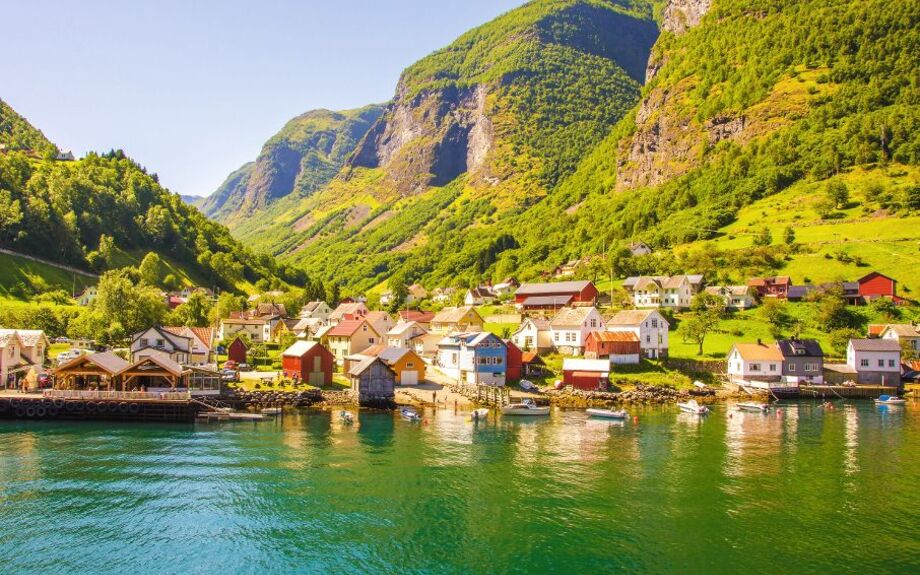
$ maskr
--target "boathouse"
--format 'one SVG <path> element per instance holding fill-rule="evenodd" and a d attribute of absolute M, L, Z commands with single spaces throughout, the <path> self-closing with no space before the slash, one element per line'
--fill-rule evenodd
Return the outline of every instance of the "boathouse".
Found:
<path fill-rule="evenodd" d="M 607 389 L 609 384 L 609 375 L 611 364 L 607 359 L 587 359 L 565 358 L 563 364 L 563 383 L 578 389 L 596 391 L 602 391 Z"/>
<path fill-rule="evenodd" d="M 228 347 L 228 359 L 237 362 L 238 364 L 247 363 L 247 358 L 248 346 L 240 337 L 236 337 Z"/>
<path fill-rule="evenodd" d="M 122 371 L 130 366 L 129 362 L 112 352 L 102 352 L 80 356 L 63 364 L 53 371 L 55 389 L 84 390 L 92 389 L 101 390 L 113 390 L 117 388 Z"/>
<path fill-rule="evenodd" d="M 298 340 L 282 353 L 282 368 L 284 377 L 302 381 L 314 386 L 319 387 L 331 385 L 335 362 L 334 356 L 318 342 Z"/>
<path fill-rule="evenodd" d="M 350 369 L 348 375 L 352 383 L 352 391 L 357 393 L 360 404 L 377 404 L 392 403 L 395 397 L 396 374 L 384 361 L 377 357 L 369 357 Z"/>

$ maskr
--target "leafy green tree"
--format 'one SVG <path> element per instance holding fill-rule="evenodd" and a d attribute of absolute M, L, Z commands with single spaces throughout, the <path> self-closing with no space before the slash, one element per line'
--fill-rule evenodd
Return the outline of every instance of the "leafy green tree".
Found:
<path fill-rule="evenodd" d="M 844 208 L 849 200 L 849 190 L 846 184 L 839 180 L 830 180 L 826 186 L 826 194 L 829 199 L 834 202 L 834 207 L 837 209 Z"/>
<path fill-rule="evenodd" d="M 209 315 L 209 319 L 212 324 L 216 324 L 222 319 L 229 318 L 232 312 L 239 312 L 245 310 L 246 300 L 242 296 L 238 296 L 230 292 L 222 292 L 219 296 L 216 303 L 213 306 Z"/>
<path fill-rule="evenodd" d="M 23 220 L 23 214 L 19 200 L 13 200 L 11 195 L 7 190 L 0 189 L 0 240 L 8 239 L 12 234 L 13 228 Z"/>
<path fill-rule="evenodd" d="M 160 286 L 162 281 L 164 266 L 162 261 L 158 254 L 154 252 L 148 252 L 143 259 L 138 267 L 138 271 L 140 275 L 140 281 L 149 286 Z"/>
<path fill-rule="evenodd" d="M 787 226 L 784 230 L 784 243 L 789 246 L 795 245 L 796 240 L 796 236 L 794 228 L 791 226 Z"/>
<path fill-rule="evenodd" d="M 832 349 L 837 357 L 845 357 L 850 339 L 857 339 L 863 336 L 859 331 L 852 328 L 840 328 L 832 330 L 829 334 L 829 340 Z"/>
<path fill-rule="evenodd" d="M 166 302 L 157 289 L 147 286 L 137 286 L 127 277 L 118 270 L 104 273 L 100 278 L 97 288 L 97 296 L 91 306 L 92 313 L 96 314 L 103 325 L 108 324 L 102 334 L 109 342 L 123 342 L 132 334 L 162 322 L 167 312 Z"/>
<path fill-rule="evenodd" d="M 769 325 L 771 336 L 775 339 L 781 339 L 783 330 L 790 325 L 790 319 L 786 303 L 774 298 L 765 298 L 760 308 L 759 312 L 761 316 Z"/>
<path fill-rule="evenodd" d="M 767 226 L 763 226 L 755 235 L 754 240 L 754 245 L 763 247 L 771 245 L 773 240 L 771 231 Z"/>
<path fill-rule="evenodd" d="M 859 320 L 849 308 L 844 298 L 840 287 L 836 287 L 828 290 L 819 297 L 817 313 L 815 317 L 817 323 L 816 327 L 823 331 L 844 329 L 845 328 L 855 328 L 859 325 Z"/>
<path fill-rule="evenodd" d="M 682 330 L 686 338 L 698 344 L 698 355 L 702 355 L 705 340 L 709 333 L 717 327 L 725 311 L 725 301 L 720 297 L 705 293 L 695 295 L 691 303 L 691 312 L 688 319 L 683 323 Z"/>
<path fill-rule="evenodd" d="M 389 279 L 388 286 L 391 293 L 391 300 L 389 307 L 391 312 L 396 312 L 401 308 L 408 295 L 408 288 L 404 277 L 401 273 L 397 273 Z"/>
<path fill-rule="evenodd" d="M 170 323 L 176 325 L 181 325 L 191 327 L 206 327 L 211 324 L 210 319 L 213 306 L 207 294 L 199 291 L 195 291 L 189 295 L 187 301 L 176 308 L 170 315 Z"/>

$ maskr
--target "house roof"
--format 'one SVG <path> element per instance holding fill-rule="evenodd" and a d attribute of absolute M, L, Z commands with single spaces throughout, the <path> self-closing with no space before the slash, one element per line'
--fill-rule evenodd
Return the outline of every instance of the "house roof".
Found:
<path fill-rule="evenodd" d="M 152 326 L 152 327 L 137 333 L 132 338 L 132 344 L 139 339 L 146 333 L 152 329 L 171 342 L 172 346 L 182 351 L 191 351 L 192 343 L 191 345 L 192 336 L 181 333 L 177 333 L 161 326 Z"/>
<path fill-rule="evenodd" d="M 348 371 L 348 375 L 358 377 L 375 363 L 380 363 L 390 369 L 384 361 L 375 356 L 369 356 L 354 366 Z"/>
<path fill-rule="evenodd" d="M 563 361 L 563 371 L 575 371 L 588 372 L 593 374 L 598 373 L 609 373 L 611 369 L 610 361 L 603 359 L 592 359 L 566 358 Z"/>
<path fill-rule="evenodd" d="M 458 323 L 462 321 L 468 313 L 478 314 L 472 306 L 463 306 L 459 307 L 446 307 L 436 314 L 431 321 L 433 323 Z"/>
<path fill-rule="evenodd" d="M 518 333 L 525 329 L 525 326 L 529 323 L 533 325 L 538 331 L 548 331 L 550 328 L 550 321 L 546 319 L 540 318 L 524 318 L 522 322 L 515 332 Z"/>
<path fill-rule="evenodd" d="M 515 291 L 516 295 L 531 296 L 558 294 L 576 294 L 582 291 L 592 283 L 590 281 L 583 280 L 579 281 L 572 281 L 545 283 L 524 283 Z"/>
<path fill-rule="evenodd" d="M 596 341 L 611 342 L 633 342 L 637 343 L 640 341 L 637 335 L 633 332 L 619 332 L 595 331 L 590 334 Z"/>
<path fill-rule="evenodd" d="M 916 326 L 909 324 L 889 324 L 882 332 L 882 334 L 890 331 L 899 337 L 920 337 L 920 329 Z"/>
<path fill-rule="evenodd" d="M 152 363 L 164 370 L 175 376 L 180 376 L 188 371 L 178 363 L 167 357 L 160 355 L 152 355 L 148 356 L 144 356 L 134 363 L 123 369 L 118 373 L 123 373 L 136 370 L 145 364 Z"/>
<path fill-rule="evenodd" d="M 369 311 L 366 316 L 367 320 L 373 323 L 376 323 L 382 321 L 392 321 L 392 317 L 385 311 Z"/>
<path fill-rule="evenodd" d="M 228 345 L 228 347 L 233 345 L 234 343 L 238 342 L 245 347 L 243 348 L 245 349 L 249 349 L 249 345 L 241 338 L 237 335 Z"/>
<path fill-rule="evenodd" d="M 814 286 L 805 285 L 801 286 L 789 286 L 787 290 L 787 297 L 794 299 L 798 299 L 806 297 L 808 293 L 814 290 Z M 752 287 L 757 287 L 752 284 L 748 284 Z"/>
<path fill-rule="evenodd" d="M 791 279 L 787 276 L 772 276 L 774 277 L 754 278 L 749 279 L 748 284 L 749 286 L 756 287 L 764 286 L 768 284 L 781 285 L 791 285 Z"/>
<path fill-rule="evenodd" d="M 234 318 L 226 318 L 221 320 L 222 324 L 239 325 L 264 325 L 266 321 L 266 318 L 254 317 L 256 318 Z"/>
<path fill-rule="evenodd" d="M 901 352 L 900 344 L 897 340 L 889 339 L 851 339 L 850 344 L 855 351 L 880 352 Z"/>
<path fill-rule="evenodd" d="M 869 337 L 880 337 L 885 330 L 888 326 L 888 324 L 869 324 L 867 332 Z"/>
<path fill-rule="evenodd" d="M 302 306 L 301 310 L 301 314 L 307 314 L 316 312 L 321 306 L 325 305 L 325 302 L 321 301 L 311 301 Z"/>
<path fill-rule="evenodd" d="M 47 338 L 43 330 L 11 329 L 0 329 L 0 338 L 2 338 L 4 334 L 10 334 L 15 333 L 19 338 L 22 344 L 27 347 L 32 347 L 44 339 L 47 343 Z"/>
<path fill-rule="evenodd" d="M 313 335 L 314 338 L 320 339 L 326 336 L 333 330 L 335 326 L 326 325 L 319 327 Z"/>
<path fill-rule="evenodd" d="M 881 277 L 889 280 L 896 283 L 897 280 L 879 272 L 873 271 L 857 280 L 857 283 L 860 284 L 864 283 L 864 282 L 877 277 Z"/>
<path fill-rule="evenodd" d="M 375 357 L 379 358 L 388 365 L 393 365 L 406 355 L 414 352 L 408 349 L 388 346 L 381 344 L 377 344 L 362 351 L 354 357 Z"/>
<path fill-rule="evenodd" d="M 566 295 L 562 296 L 535 296 L 527 297 L 522 303 L 523 306 L 528 307 L 545 307 L 549 306 L 556 307 L 569 305 L 574 297 L 573 295 Z"/>
<path fill-rule="evenodd" d="M 732 346 L 741 356 L 746 361 L 781 361 L 785 358 L 776 344 L 751 343 L 737 343 Z"/>
<path fill-rule="evenodd" d="M 592 307 L 568 307 L 560 310 L 551 321 L 550 324 L 553 327 L 582 326 L 593 311 L 597 311 Z"/>
<path fill-rule="evenodd" d="M 416 327 L 423 332 L 427 331 L 415 321 L 400 321 L 392 328 L 387 332 L 387 335 L 400 335 L 408 331 L 414 327 Z"/>
<path fill-rule="evenodd" d="M 319 343 L 314 341 L 298 340 L 282 352 L 282 356 L 289 357 L 302 357 L 316 346 L 320 346 L 321 347 Z"/>
<path fill-rule="evenodd" d="M 399 310 L 399 316 L 403 321 L 408 322 L 430 323 L 435 316 L 434 312 L 415 310 Z"/>
<path fill-rule="evenodd" d="M 653 314 L 659 315 L 657 311 L 649 309 L 647 310 L 624 310 L 619 312 L 614 315 L 606 322 L 608 326 L 638 326 L 645 321 Z M 663 315 L 662 320 L 664 321 Z"/>
<path fill-rule="evenodd" d="M 522 364 L 543 364 L 544 362 L 537 352 L 526 352 L 522 352 Z"/>
<path fill-rule="evenodd" d="M 340 322 L 325 334 L 329 336 L 350 337 L 356 333 L 363 325 L 367 324 L 370 329 L 377 333 L 372 324 L 366 321 L 368 320 L 361 318 L 363 319 L 351 320 L 344 320 Z"/>
<path fill-rule="evenodd" d="M 744 285 L 729 285 L 727 286 L 711 286 L 704 289 L 705 293 L 713 295 L 747 296 L 750 291 L 750 286 Z"/>
<path fill-rule="evenodd" d="M 800 357 L 823 357 L 823 351 L 820 345 L 816 340 L 811 339 L 793 340 L 788 339 L 777 341 L 777 345 L 785 358 Z"/>
<path fill-rule="evenodd" d="M 56 369 L 55 372 L 72 368 L 87 362 L 97 366 L 112 375 L 116 375 L 121 372 L 131 364 L 113 352 L 100 352 L 92 354 L 82 355 L 67 362 Z"/>
<path fill-rule="evenodd" d="M 163 329 L 178 336 L 189 337 L 189 334 L 193 334 L 207 349 L 211 349 L 213 340 L 213 328 L 207 327 L 196 327 L 174 326 L 164 326 Z"/>
<path fill-rule="evenodd" d="M 348 303 L 340 303 L 330 314 L 330 319 L 335 320 L 341 319 L 343 317 L 348 314 L 356 314 L 360 311 L 366 310 L 366 306 L 360 302 L 350 302 Z"/>

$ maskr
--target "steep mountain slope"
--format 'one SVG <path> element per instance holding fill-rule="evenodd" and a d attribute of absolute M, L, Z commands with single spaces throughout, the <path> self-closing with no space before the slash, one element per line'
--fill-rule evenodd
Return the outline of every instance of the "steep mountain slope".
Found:
<path fill-rule="evenodd" d="M 450 277 L 477 267 L 481 273 L 494 263 L 494 253 L 477 262 L 483 252 L 495 252 L 497 222 L 513 228 L 523 210 L 542 201 L 560 181 L 572 173 L 585 153 L 596 146 L 638 100 L 649 52 L 658 34 L 652 2 L 597 0 L 544 0 L 532 2 L 462 36 L 455 43 L 406 69 L 399 82 L 395 97 L 338 176 L 324 190 L 274 212 L 266 229 L 263 224 L 243 237 L 294 261 L 301 262 L 326 277 L 367 287 L 403 267 L 413 274 L 429 273 L 438 266 L 440 275 Z M 511 250 L 514 240 L 500 244 Z"/>
<path fill-rule="evenodd" d="M 233 227 L 252 214 L 267 208 L 280 199 L 293 194 L 297 198 L 305 197 L 330 181 L 340 170 L 356 145 L 382 113 L 382 106 L 371 105 L 360 109 L 338 112 L 323 110 L 310 111 L 288 122 L 281 131 L 265 143 L 257 160 L 246 164 L 231 174 L 218 190 L 201 204 L 202 211 L 208 216 Z"/>
<path fill-rule="evenodd" d="M 77 161 L 39 159 L 22 151 L 0 151 L 0 246 L 25 254 L 91 271 L 99 271 L 139 261 L 148 251 L 157 252 L 164 261 L 164 273 L 172 272 L 178 282 L 191 281 L 233 289 L 261 279 L 273 279 L 277 270 L 273 258 L 257 257 L 231 236 L 227 228 L 208 219 L 159 185 L 157 178 L 118 150 L 100 156 L 92 153 Z M 4 117 L 15 119 L 9 134 L 16 134 L 17 147 L 54 147 L 34 128 L 4 106 Z"/>
<path fill-rule="evenodd" d="M 26 119 L 21 116 L 0 98 L 0 146 L 6 150 L 21 150 L 30 151 L 40 154 L 47 152 L 56 152 L 57 148 L 44 135 L 41 131 L 33 127 Z"/>

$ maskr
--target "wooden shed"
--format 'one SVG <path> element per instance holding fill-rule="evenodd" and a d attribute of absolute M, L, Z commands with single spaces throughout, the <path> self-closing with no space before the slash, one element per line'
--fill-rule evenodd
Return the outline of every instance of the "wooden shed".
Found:
<path fill-rule="evenodd" d="M 504 340 L 507 348 L 506 373 L 506 382 L 512 382 L 518 381 L 522 378 L 523 364 L 523 357 L 522 350 L 510 340 Z"/>
<path fill-rule="evenodd" d="M 594 331 L 587 335 L 585 349 L 585 356 L 592 359 L 607 358 L 614 364 L 638 364 L 640 360 L 640 340 L 634 332 L 622 332 Z"/>
<path fill-rule="evenodd" d="M 63 364 L 54 370 L 54 388 L 59 389 L 84 390 L 89 388 L 112 390 L 117 389 L 120 373 L 131 364 L 112 352 L 102 352 L 87 355 L 83 355 Z"/>
<path fill-rule="evenodd" d="M 578 389 L 587 390 L 607 390 L 609 383 L 610 364 L 608 360 L 600 359 L 582 359 L 566 358 L 563 363 L 563 379 L 564 383 Z"/>
<path fill-rule="evenodd" d="M 248 346 L 240 337 L 236 337 L 228 347 L 228 359 L 237 362 L 238 364 L 247 363 L 247 358 Z"/>
<path fill-rule="evenodd" d="M 282 369 L 285 377 L 306 382 L 313 386 L 320 387 L 330 385 L 332 381 L 335 362 L 334 356 L 318 342 L 298 340 L 282 353 Z"/>
<path fill-rule="evenodd" d="M 352 390 L 358 394 L 359 404 L 373 404 L 392 403 L 395 397 L 396 374 L 384 361 L 377 357 L 369 357 L 356 365 L 347 372 L 352 384 Z"/>

